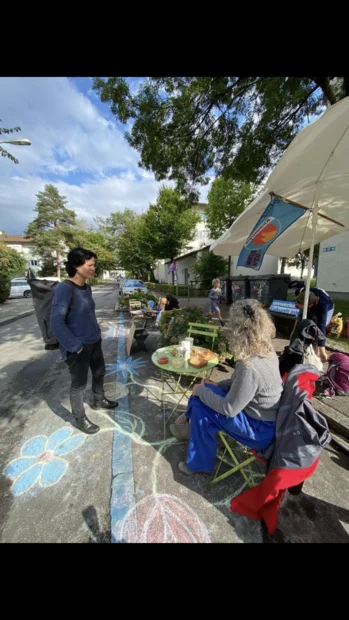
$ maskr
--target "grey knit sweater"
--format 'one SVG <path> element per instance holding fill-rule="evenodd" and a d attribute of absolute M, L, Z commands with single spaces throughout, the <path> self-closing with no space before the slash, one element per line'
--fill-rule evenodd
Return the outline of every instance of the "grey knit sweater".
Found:
<path fill-rule="evenodd" d="M 196 394 L 202 402 L 217 412 L 228 417 L 233 417 L 242 411 L 252 418 L 267 421 L 275 421 L 283 387 L 279 371 L 279 365 L 277 356 L 275 352 L 271 358 L 254 357 L 249 362 L 248 366 L 239 361 L 231 379 L 217 383 L 221 388 L 227 391 L 227 395 L 223 397 L 215 394 L 208 388 L 203 385 L 198 386 Z"/>

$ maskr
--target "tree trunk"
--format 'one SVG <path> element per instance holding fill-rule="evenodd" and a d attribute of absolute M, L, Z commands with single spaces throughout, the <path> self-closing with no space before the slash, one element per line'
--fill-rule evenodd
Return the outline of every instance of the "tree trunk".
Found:
<path fill-rule="evenodd" d="M 174 272 L 172 269 L 171 273 L 172 279 L 172 284 L 173 286 L 175 282 L 174 281 Z M 171 258 L 171 262 L 170 265 L 172 265 L 172 264 L 174 260 L 175 259 Z"/>
<path fill-rule="evenodd" d="M 56 269 L 57 277 L 59 277 L 60 279 L 61 273 L 61 255 L 60 250 L 57 250 L 56 253 L 56 259 L 57 265 Z"/>
<path fill-rule="evenodd" d="M 318 268 L 318 262 L 319 260 L 317 256 L 314 260 L 314 278 L 317 278 Z"/>
<path fill-rule="evenodd" d="M 282 259 L 281 257 L 281 272 L 279 273 L 283 274 L 285 273 L 285 269 L 287 261 L 287 258 L 283 257 Z"/>
<path fill-rule="evenodd" d="M 303 278 L 303 275 L 306 263 L 306 260 L 302 260 L 301 263 L 301 278 Z"/>
<path fill-rule="evenodd" d="M 150 280 L 151 282 L 155 282 L 156 278 L 155 280 L 155 275 L 154 270 L 150 267 L 149 266 L 150 276 Z"/>
<path fill-rule="evenodd" d="M 314 82 L 320 87 L 327 99 L 331 105 L 335 104 L 337 101 L 336 95 L 328 77 L 313 77 Z"/>

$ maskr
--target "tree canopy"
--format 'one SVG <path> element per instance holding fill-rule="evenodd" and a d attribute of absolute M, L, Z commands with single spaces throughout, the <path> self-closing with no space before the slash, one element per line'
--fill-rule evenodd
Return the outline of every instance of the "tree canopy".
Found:
<path fill-rule="evenodd" d="M 70 247 L 83 247 L 92 251 L 97 255 L 96 266 L 96 275 L 97 277 L 103 274 L 103 271 L 109 271 L 116 268 L 116 260 L 115 255 L 107 246 L 107 241 L 104 235 L 101 231 L 96 231 L 92 226 L 88 226 L 85 222 L 81 221 L 73 228 L 71 232 Z"/>
<path fill-rule="evenodd" d="M 37 245 L 38 252 L 43 256 L 48 254 L 54 252 L 56 257 L 57 272 L 57 276 L 60 277 L 60 270 L 61 254 L 66 244 L 71 247 L 72 237 L 72 228 L 76 222 L 76 215 L 74 211 L 66 208 L 67 200 L 65 196 L 61 196 L 57 188 L 51 184 L 46 184 L 44 191 L 37 193 L 37 203 L 35 209 L 37 216 L 32 222 L 28 224 L 25 234 L 30 237 L 32 237 Z"/>
<path fill-rule="evenodd" d="M 130 209 L 126 209 L 122 212 L 111 213 L 105 220 L 100 217 L 96 218 L 99 229 L 104 235 L 109 249 L 115 249 L 118 264 L 127 271 L 143 279 L 147 278 L 149 273 L 153 280 L 155 263 L 160 259 L 173 258 L 181 252 L 184 248 L 194 237 L 196 224 L 200 221 L 200 216 L 191 208 L 187 201 L 179 196 L 173 189 L 161 187 L 155 204 L 151 205 L 146 213 L 138 214 Z"/>
<path fill-rule="evenodd" d="M 215 239 L 217 238 L 232 225 L 235 220 L 252 200 L 254 195 L 254 187 L 247 183 L 236 181 L 230 178 L 217 177 L 213 182 L 210 190 L 208 194 L 208 204 L 206 208 L 207 222 L 211 237 Z"/>
<path fill-rule="evenodd" d="M 10 153 L 3 147 L 0 144 L 0 154 L 2 157 L 9 158 L 13 163 L 18 164 L 19 160 Z M 18 132 L 22 129 L 18 126 L 14 127 L 15 128 L 0 127 L 0 136 L 3 135 L 7 136 L 13 133 Z M 0 118 L 0 122 L 2 122 L 1 120 Z"/>
<path fill-rule="evenodd" d="M 176 181 L 178 192 L 187 195 L 192 202 L 198 199 L 196 185 L 208 183 L 208 173 L 213 170 L 217 176 L 231 177 L 246 182 L 260 183 L 307 120 L 321 113 L 325 106 L 332 105 L 349 94 L 349 77 L 219 77 L 154 77 L 144 78 L 135 94 L 131 92 L 129 83 L 125 77 L 94 78 L 93 87 L 99 95 L 102 102 L 109 104 L 112 112 L 121 123 L 133 121 L 131 130 L 125 134 L 128 143 L 140 153 L 140 166 L 153 171 L 157 180 L 172 179 Z"/>
<path fill-rule="evenodd" d="M 227 265 L 228 263 L 226 259 L 220 256 L 213 254 L 213 252 L 203 252 L 191 269 L 194 274 L 201 282 L 204 288 L 211 288 L 213 279 L 225 275 L 227 272 Z"/>
<path fill-rule="evenodd" d="M 166 187 L 162 187 L 159 192 L 155 205 L 150 204 L 148 211 L 143 215 L 143 242 L 156 259 L 174 258 L 183 250 L 194 237 L 196 224 L 200 221 L 200 216 L 192 209 L 188 207 L 188 203 L 174 190 Z"/>
<path fill-rule="evenodd" d="M 27 269 L 27 264 L 24 256 L 15 250 L 6 246 L 3 242 L 0 242 L 0 272 L 11 280 L 16 277 L 24 277 Z"/>

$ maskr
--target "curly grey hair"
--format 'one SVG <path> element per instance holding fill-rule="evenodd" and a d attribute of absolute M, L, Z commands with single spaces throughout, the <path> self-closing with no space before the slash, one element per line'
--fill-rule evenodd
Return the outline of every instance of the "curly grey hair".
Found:
<path fill-rule="evenodd" d="M 220 279 L 218 278 L 214 278 L 212 281 L 212 286 L 214 286 L 216 282 L 219 282 L 220 284 Z"/>
<path fill-rule="evenodd" d="M 276 333 L 274 324 L 269 314 L 257 300 L 248 299 L 237 301 L 231 306 L 230 313 L 231 337 L 231 343 L 230 347 L 235 359 L 240 360 L 246 363 L 253 357 L 271 357 L 274 351 L 272 340 Z"/>

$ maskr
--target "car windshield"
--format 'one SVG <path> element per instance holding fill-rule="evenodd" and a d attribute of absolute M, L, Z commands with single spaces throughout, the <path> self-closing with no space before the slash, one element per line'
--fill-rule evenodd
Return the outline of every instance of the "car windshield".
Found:
<path fill-rule="evenodd" d="M 127 280 L 125 284 L 126 287 L 131 287 L 131 286 L 135 287 L 139 287 L 143 286 L 143 283 L 139 281 L 133 280 Z"/>

